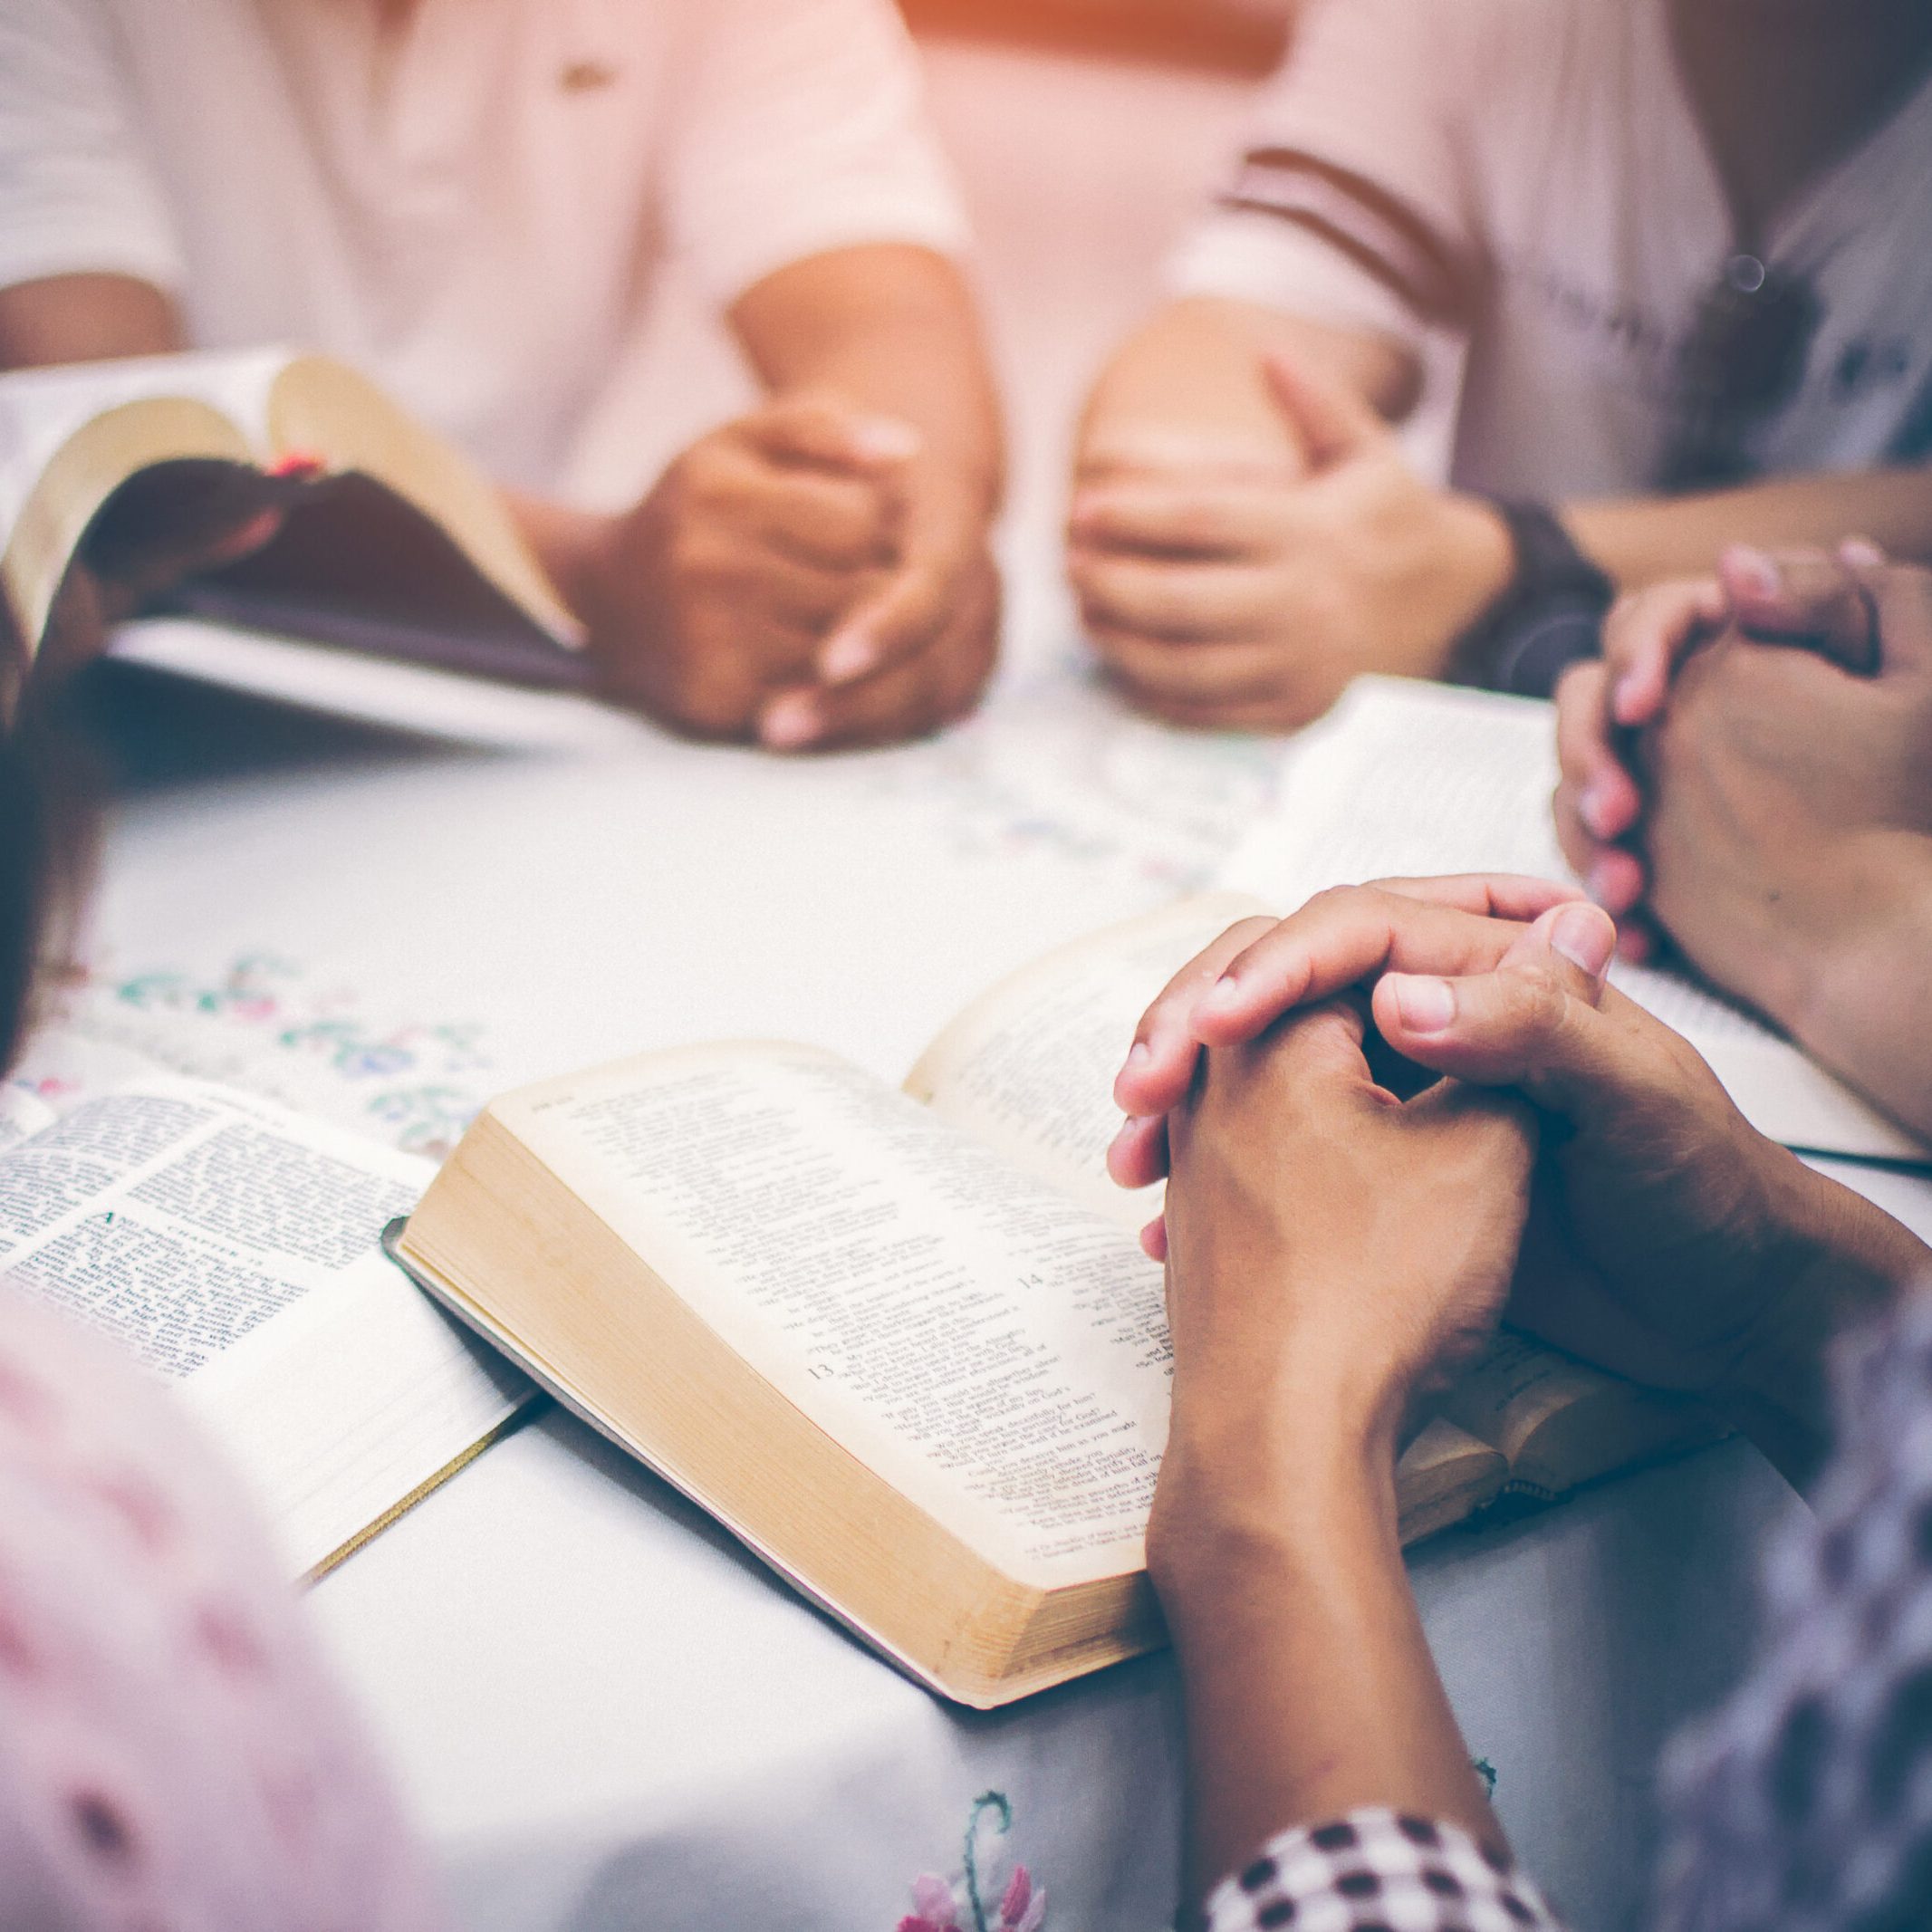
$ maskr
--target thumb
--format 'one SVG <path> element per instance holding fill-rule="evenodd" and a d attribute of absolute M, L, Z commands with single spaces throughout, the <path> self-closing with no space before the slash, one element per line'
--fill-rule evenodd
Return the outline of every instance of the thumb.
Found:
<path fill-rule="evenodd" d="M 1456 978 L 1385 974 L 1371 995 L 1375 1023 L 1390 1048 L 1427 1069 L 1479 1085 L 1515 1087 L 1555 1112 L 1568 1113 L 1576 1100 L 1625 1085 L 1623 1033 L 1601 1012 L 1606 976 L 1616 942 L 1615 923 L 1600 908 L 1583 902 L 1552 908 L 1514 941 L 1491 972 Z"/>
<path fill-rule="evenodd" d="M 848 683 L 916 656 L 937 635 L 947 617 L 947 583 L 937 571 L 922 562 L 905 565 L 887 577 L 880 585 L 860 597 L 834 627 L 817 652 L 816 668 L 822 681 L 831 684 Z"/>
<path fill-rule="evenodd" d="M 1917 567 L 1860 562 L 1853 565 L 1856 576 L 1870 600 L 1878 632 L 1877 658 L 1883 671 L 1932 672 L 1932 572 Z"/>
<path fill-rule="evenodd" d="M 1735 543 L 1722 553 L 1717 572 L 1739 629 L 1754 642 L 1805 647 L 1856 673 L 1870 675 L 1877 670 L 1879 655 L 1874 600 L 1855 569 L 1821 551 L 1791 551 L 1776 554 Z"/>
<path fill-rule="evenodd" d="M 1386 439 L 1389 432 L 1382 418 L 1361 396 L 1339 380 L 1315 370 L 1301 359 L 1276 351 L 1264 358 L 1264 371 L 1272 398 L 1291 431 L 1300 437 L 1312 467 L 1324 469 Z"/>
<path fill-rule="evenodd" d="M 774 396 L 739 419 L 736 428 L 772 461 L 883 476 L 896 476 L 922 447 L 923 440 L 916 427 L 899 418 L 862 409 L 829 391 L 802 390 Z"/>

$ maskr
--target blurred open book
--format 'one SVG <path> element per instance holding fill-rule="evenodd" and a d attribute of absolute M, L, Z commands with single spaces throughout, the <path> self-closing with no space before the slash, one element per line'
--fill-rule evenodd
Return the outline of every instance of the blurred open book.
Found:
<path fill-rule="evenodd" d="M 0 376 L 0 580 L 15 629 L 36 649 L 55 618 L 62 585 L 78 562 L 104 569 L 175 551 L 274 509 L 283 514 L 279 534 L 236 563 L 194 573 L 165 594 L 165 608 L 226 625 L 525 684 L 572 688 L 587 682 L 580 630 L 515 527 L 499 495 L 463 456 L 351 370 L 325 357 L 267 351 L 195 353 L 28 370 Z M 172 668 L 202 673 L 178 639 Z"/>
<path fill-rule="evenodd" d="M 331 1567 L 485 1447 L 536 1396 L 531 1386 L 401 1283 L 378 1246 L 382 1223 L 413 1199 L 433 1170 L 429 1163 L 239 1091 L 139 1066 L 140 1056 L 122 1050 L 105 1055 L 133 1076 L 57 1110 L 14 1084 L 0 1088 L 0 1284 L 45 1302 L 104 1334 L 171 1386 L 250 1485 L 291 1574 L 313 1576 Z"/>
<path fill-rule="evenodd" d="M 1103 1157 L 1119 1120 L 1110 1084 L 1139 1011 L 1175 969 L 1254 902 L 1225 894 L 1181 903 L 1054 952 L 976 998 L 934 1039 L 900 1090 L 817 1048 L 764 1042 L 655 1053 L 507 1094 L 484 1111 L 390 1244 L 420 1283 L 563 1401 L 706 1509 L 809 1597 L 928 1685 L 970 1706 L 995 1706 L 1158 1645 L 1163 1633 L 1144 1567 L 1146 1518 L 1167 1436 L 1171 1359 L 1161 1268 L 1142 1254 L 1134 1234 L 1159 1203 L 1113 1187 Z M 1410 1541 L 1468 1516 L 1506 1488 L 1535 1500 L 1710 1436 L 1701 1409 L 1610 1379 L 1521 1337 L 1504 1335 L 1407 1449 L 1397 1470 L 1401 1535 Z"/>
<path fill-rule="evenodd" d="M 1552 706 L 1546 702 L 1372 675 L 1357 679 L 1333 713 L 1294 742 L 1274 809 L 1253 827 L 1222 868 L 1219 881 L 1286 913 L 1325 888 L 1383 878 L 1500 871 L 1567 880 L 1572 876 L 1555 838 L 1550 804 L 1558 777 Z M 1773 1139 L 1811 1152 L 1926 1164 L 1932 1152 L 1749 1013 L 1683 974 L 1619 964 L 1612 982 L 1689 1041 L 1706 1059 L 1752 1125 Z"/>

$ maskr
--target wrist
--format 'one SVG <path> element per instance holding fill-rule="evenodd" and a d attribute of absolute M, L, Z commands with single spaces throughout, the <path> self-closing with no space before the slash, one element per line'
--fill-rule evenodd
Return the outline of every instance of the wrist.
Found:
<path fill-rule="evenodd" d="M 1168 1617 L 1186 1622 L 1190 1608 L 1206 1595 L 1221 1600 L 1230 1581 L 1321 1560 L 1339 1538 L 1396 1536 L 1395 1432 L 1377 1413 L 1354 1403 L 1305 1401 L 1284 1390 L 1263 1411 L 1245 1411 L 1241 1404 L 1216 1405 L 1211 1420 L 1198 1425 L 1181 1416 L 1167 1447 L 1149 1528 L 1148 1566 Z"/>
<path fill-rule="evenodd" d="M 1932 999 L 1932 834 L 1889 828 L 1843 841 L 1831 855 L 1832 911 L 1810 932 L 1782 933 L 1783 982 L 1767 990 L 1766 1011 L 1818 1059 L 1848 1077 L 1923 1133 L 1932 1127 L 1932 1101 L 1925 1089 L 1926 1066 L 1906 1045 L 1896 1015 L 1923 1013 Z"/>
<path fill-rule="evenodd" d="M 1507 519 L 1492 500 L 1475 494 L 1451 491 L 1445 497 L 1449 517 L 1445 526 L 1452 564 L 1446 586 L 1457 601 L 1453 614 L 1457 632 L 1476 620 L 1509 591 L 1516 573 L 1515 545 Z"/>
<path fill-rule="evenodd" d="M 1710 1392 L 1715 1404 L 1790 1473 L 1801 1474 L 1816 1462 L 1831 1427 L 1825 1362 L 1838 1335 L 1883 1312 L 1932 1269 L 1932 1254 L 1911 1232 L 1866 1198 L 1812 1169 L 1784 1149 L 1766 1147 L 1773 1222 L 1762 1244 L 1762 1295 L 1748 1331 L 1742 1336 L 1732 1364 Z"/>
<path fill-rule="evenodd" d="M 1548 698 L 1569 665 L 1601 651 L 1601 622 L 1614 599 L 1614 584 L 1605 572 L 1581 547 L 1564 521 L 1546 505 L 1472 495 L 1463 501 L 1478 505 L 1503 532 L 1507 546 L 1506 573 L 1489 599 L 1467 615 L 1454 639 L 1446 670 L 1454 681 Z"/>
<path fill-rule="evenodd" d="M 937 454 L 924 456 L 912 466 L 907 483 L 904 541 L 908 553 L 937 559 L 963 560 L 985 547 L 1001 494 L 997 475 L 978 465 L 963 463 Z"/>
<path fill-rule="evenodd" d="M 1428 669 L 1438 672 L 1447 668 L 1458 641 L 1506 598 L 1515 579 L 1517 562 L 1513 535 L 1505 517 L 1488 498 L 1467 492 L 1446 491 L 1439 494 L 1433 538 L 1429 625 L 1435 649 Z"/>
<path fill-rule="evenodd" d="M 511 493 L 506 498 L 514 522 L 566 605 L 588 628 L 596 629 L 599 613 L 607 601 L 604 591 L 620 520 L 612 516 Z"/>

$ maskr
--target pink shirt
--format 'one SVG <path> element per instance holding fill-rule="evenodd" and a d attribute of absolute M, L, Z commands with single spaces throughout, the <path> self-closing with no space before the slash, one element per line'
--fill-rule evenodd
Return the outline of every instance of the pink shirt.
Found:
<path fill-rule="evenodd" d="M 235 1484 L 161 1391 L 92 1338 L 0 1290 L 0 1932 L 101 1927 L 409 1932 L 444 1923 L 430 1881 L 363 1729 L 337 1688 Z"/>

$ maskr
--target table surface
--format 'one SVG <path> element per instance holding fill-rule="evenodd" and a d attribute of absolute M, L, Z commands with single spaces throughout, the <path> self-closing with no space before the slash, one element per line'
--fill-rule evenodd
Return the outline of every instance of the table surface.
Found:
<path fill-rule="evenodd" d="M 1198 77 L 1014 59 L 963 46 L 935 53 L 935 96 L 985 242 L 997 338 L 1021 418 L 1010 662 L 983 718 L 936 744 L 865 758 L 790 764 L 674 744 L 642 726 L 546 706 L 524 751 L 444 748 L 140 690 L 136 765 L 109 842 L 92 947 L 109 975 L 173 972 L 176 985 L 233 985 L 238 959 L 325 995 L 317 1011 L 376 1010 L 469 1043 L 477 1077 L 499 1086 L 645 1047 L 747 1033 L 822 1043 L 896 1079 L 949 1013 L 997 974 L 1062 939 L 1197 886 L 1272 785 L 1274 752 L 1245 741 L 1185 741 L 1128 717 L 1078 668 L 1052 555 L 1065 421 L 1084 371 L 1150 291 L 1158 253 L 1230 140 L 1239 93 Z M 1049 1892 L 1048 1932 L 1161 1925 L 1177 1886 L 1178 1749 L 1171 1667 L 1151 1658 L 990 1717 L 953 1711 L 894 1674 L 799 1600 L 687 1504 L 567 1418 L 553 1414 L 494 1449 L 323 1582 L 310 1600 L 344 1674 L 385 1738 L 466 1926 L 524 1931 L 723 1923 L 841 1932 L 895 1927 L 919 1872 L 956 1872 L 971 1806 L 996 1790 L 1013 1807 L 1001 1858 L 1024 1860 Z M 1733 1681 L 1750 1644 L 1757 1548 L 1796 1504 L 1750 1450 L 1732 1446 L 1609 1485 L 1538 1519 L 1437 1539 L 1412 1561 L 1427 1624 L 1472 1748 L 1496 1768 L 1498 1807 L 1519 1848 L 1582 1927 L 1630 1924 L 1642 1900 L 1654 1759 L 1672 1726 Z M 617 496 L 718 402 L 698 381 L 690 316 L 670 322 L 582 473 L 586 488 Z M 1860 1182 L 1932 1232 L 1932 1187 L 1871 1170 Z"/>
<path fill-rule="evenodd" d="M 1064 609 L 1022 561 L 1014 656 L 985 715 L 940 742 L 864 757 L 794 764 L 675 743 L 641 726 L 587 717 L 580 749 L 548 720 L 539 752 L 474 751 L 286 722 L 274 734 L 236 726 L 220 699 L 182 698 L 161 769 L 121 796 L 91 943 L 116 972 L 165 967 L 207 980 L 264 953 L 418 1017 L 462 1025 L 492 1086 L 654 1046 L 729 1034 L 812 1040 L 896 1079 L 951 1011 L 997 974 L 1064 938 L 1197 885 L 1274 783 L 1275 747 L 1173 736 L 1127 716 L 1079 665 Z M 478 1927 L 673 1927 L 716 1915 L 841 1932 L 897 1924 L 919 1872 L 956 1869 L 972 1802 L 997 1790 L 1014 1807 L 1006 1849 L 1050 1889 L 1052 1928 L 1160 1925 L 1175 1895 L 1179 1762 L 1171 1668 L 1153 1658 L 992 1717 L 956 1712 L 899 1677 L 802 1602 L 677 1496 L 568 1419 L 553 1413 L 495 1448 L 321 1584 L 312 1603 L 444 1862 L 462 1922 Z M 1733 1680 L 1749 1645 L 1758 1545 L 1795 1504 L 1750 1450 L 1735 1446 L 1609 1485 L 1536 1520 L 1438 1539 L 1413 1560 L 1426 1620 L 1472 1748 L 1496 1767 L 1498 1808 L 1523 1853 L 1586 1927 L 1628 1924 L 1641 1900 L 1651 1766 L 1671 1727 Z M 1862 1183 L 1932 1228 L 1932 1186 L 1869 1169 Z"/>

